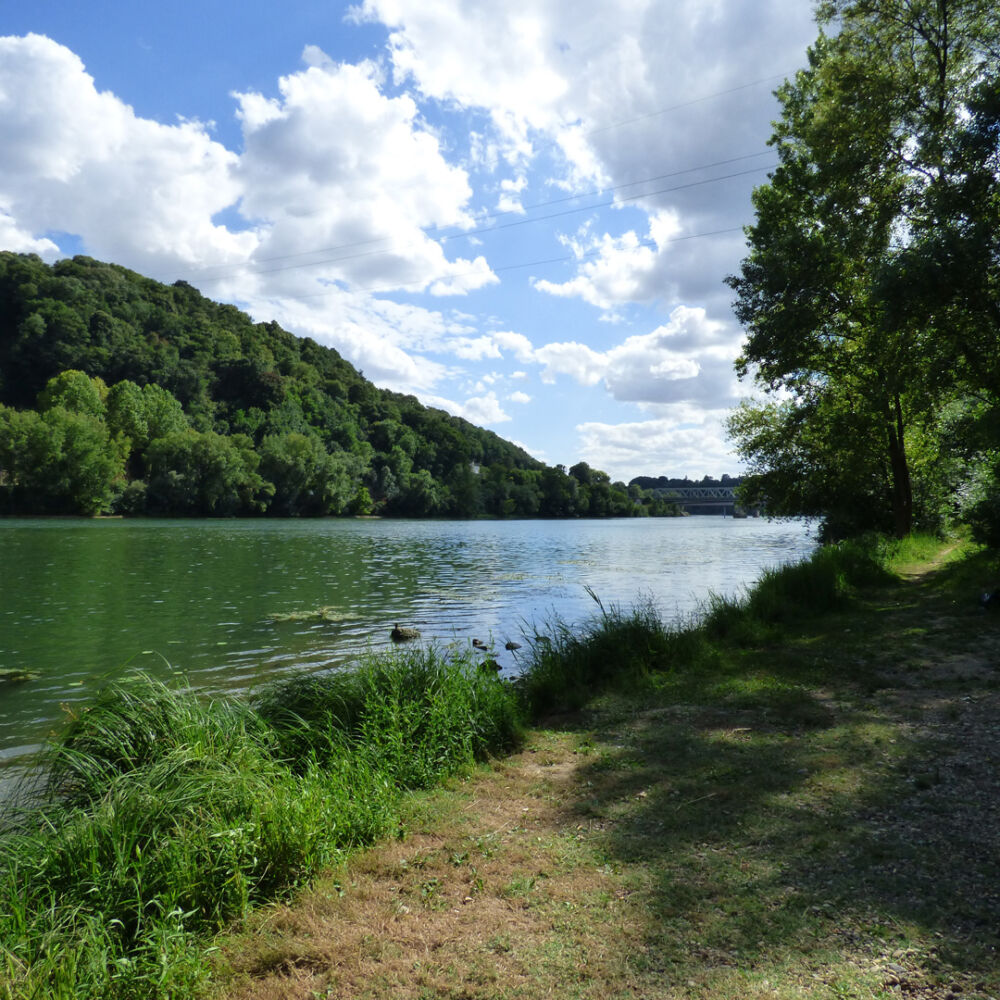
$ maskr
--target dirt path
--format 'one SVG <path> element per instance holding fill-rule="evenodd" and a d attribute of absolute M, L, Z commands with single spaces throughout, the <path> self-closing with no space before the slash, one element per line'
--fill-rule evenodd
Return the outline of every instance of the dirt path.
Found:
<path fill-rule="evenodd" d="M 254 921 L 255 950 L 235 963 L 247 978 L 230 996 L 244 998 L 331 998 L 532 995 L 536 967 L 546 965 L 546 978 L 563 979 L 567 996 L 605 996 L 612 983 L 626 985 L 628 965 L 619 958 L 631 945 L 624 896 L 610 869 L 595 866 L 587 839 L 591 825 L 567 821 L 564 802 L 572 797 L 580 756 L 571 749 L 575 738 L 535 734 L 530 748 L 496 766 L 418 801 L 407 817 L 401 838 L 355 857 L 337 876 L 301 898 L 294 907 L 269 910 Z M 589 913 L 571 929 L 563 915 Z"/>

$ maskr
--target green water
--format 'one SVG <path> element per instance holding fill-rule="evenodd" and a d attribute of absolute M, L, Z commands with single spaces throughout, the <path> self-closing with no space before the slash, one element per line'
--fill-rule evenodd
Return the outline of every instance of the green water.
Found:
<path fill-rule="evenodd" d="M 807 524 L 694 517 L 651 520 L 476 522 L 330 520 L 105 521 L 34 519 L 0 521 L 0 670 L 28 670 L 38 677 L 25 683 L 0 683 L 0 764 L 25 758 L 74 709 L 109 679 L 139 668 L 165 678 L 182 677 L 207 690 L 245 689 L 303 665 L 315 670 L 342 665 L 367 647 L 386 647 L 394 622 L 417 627 L 426 641 L 468 644 L 473 637 L 496 643 L 505 671 L 517 672 L 516 655 L 502 650 L 504 642 L 556 615 L 573 622 L 597 610 L 584 586 L 592 587 L 604 602 L 631 603 L 640 595 L 653 599 L 667 619 L 690 614 L 710 590 L 732 592 L 755 579 L 764 567 L 799 558 L 814 546 Z"/>

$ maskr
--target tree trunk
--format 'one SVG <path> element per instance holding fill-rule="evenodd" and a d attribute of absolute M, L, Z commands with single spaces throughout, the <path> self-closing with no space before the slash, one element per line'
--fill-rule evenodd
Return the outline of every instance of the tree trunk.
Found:
<path fill-rule="evenodd" d="M 889 455 L 892 481 L 891 490 L 894 533 L 897 538 L 903 538 L 911 532 L 913 520 L 913 503 L 911 482 L 905 446 L 904 422 L 899 395 L 894 395 L 892 405 L 892 411 L 886 414 Z"/>

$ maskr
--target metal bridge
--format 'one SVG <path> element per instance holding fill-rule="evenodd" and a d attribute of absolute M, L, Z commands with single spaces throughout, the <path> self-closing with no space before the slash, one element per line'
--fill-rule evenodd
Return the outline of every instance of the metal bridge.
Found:
<path fill-rule="evenodd" d="M 689 513 L 721 513 L 733 516 L 746 516 L 746 512 L 736 502 L 735 488 L 727 486 L 693 486 L 691 487 L 678 487 L 654 488 L 652 492 L 654 496 L 669 502 L 675 502 Z"/>

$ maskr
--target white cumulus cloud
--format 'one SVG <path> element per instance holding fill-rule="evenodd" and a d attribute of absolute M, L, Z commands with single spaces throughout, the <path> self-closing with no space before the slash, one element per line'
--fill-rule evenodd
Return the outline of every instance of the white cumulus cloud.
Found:
<path fill-rule="evenodd" d="M 246 144 L 238 167 L 244 190 L 241 212 L 256 221 L 264 236 L 257 257 L 263 260 L 261 281 L 282 280 L 287 270 L 306 269 L 312 280 L 342 281 L 363 291 L 428 289 L 435 295 L 462 294 L 496 280 L 484 258 L 448 260 L 440 243 L 426 236 L 424 227 L 472 224 L 466 205 L 472 193 L 465 170 L 447 162 L 437 137 L 420 125 L 417 105 L 409 95 L 387 97 L 381 90 L 380 70 L 374 63 L 340 64 L 326 58 L 314 47 L 306 47 L 307 68 L 279 79 L 280 98 L 267 99 L 256 93 L 236 94 Z M 283 266 L 268 267 L 266 261 L 288 255 Z M 300 248 L 327 248 L 304 256 Z"/>
<path fill-rule="evenodd" d="M 435 396 L 425 397 L 425 402 L 429 405 L 435 406 L 478 425 L 487 426 L 506 422 L 512 419 L 503 409 L 494 391 L 490 391 L 481 396 L 467 398 L 463 404 L 443 397 Z"/>
<path fill-rule="evenodd" d="M 602 381 L 613 398 L 619 401 L 650 405 L 694 401 L 715 407 L 734 404 L 739 397 L 739 384 L 732 369 L 738 346 L 731 328 L 708 317 L 704 309 L 680 306 L 673 311 L 669 321 L 647 334 L 633 335 L 606 351 L 600 352 L 578 342 L 554 342 L 535 349 L 531 359 L 543 366 L 541 381 L 552 384 L 560 375 L 570 377 L 582 385 L 593 386 Z"/>
<path fill-rule="evenodd" d="M 638 475 L 659 475 L 701 477 L 705 475 L 739 474 L 739 463 L 726 440 L 722 412 L 699 410 L 693 420 L 690 410 L 682 409 L 673 415 L 642 421 L 621 423 L 589 422 L 577 425 L 582 459 L 594 466 L 609 472 L 613 478 L 632 478 Z"/>
<path fill-rule="evenodd" d="M 661 211 L 650 216 L 647 236 L 641 237 L 632 229 L 616 237 L 606 233 L 599 236 L 585 233 L 575 238 L 564 238 L 564 242 L 571 250 L 578 263 L 578 272 L 575 277 L 562 283 L 539 279 L 534 280 L 534 287 L 540 291 L 562 297 L 576 297 L 604 311 L 608 318 L 615 318 L 614 310 L 622 304 L 632 302 L 650 302 L 661 296 L 668 281 L 669 265 L 669 244 L 680 228 L 676 213 Z"/>
<path fill-rule="evenodd" d="M 64 46 L 42 35 L 0 38 L 0 190 L 0 200 L 16 231 L 37 240 L 50 230 L 84 235 L 88 251 L 98 257 L 123 262 L 158 277 L 176 278 L 179 264 L 188 267 L 242 261 L 258 242 L 252 233 L 234 233 L 212 221 L 213 216 L 235 203 L 242 192 L 235 173 L 238 157 L 212 138 L 206 125 L 192 120 L 166 125 L 136 116 L 131 107 L 111 93 L 99 91 L 78 56 Z"/>

